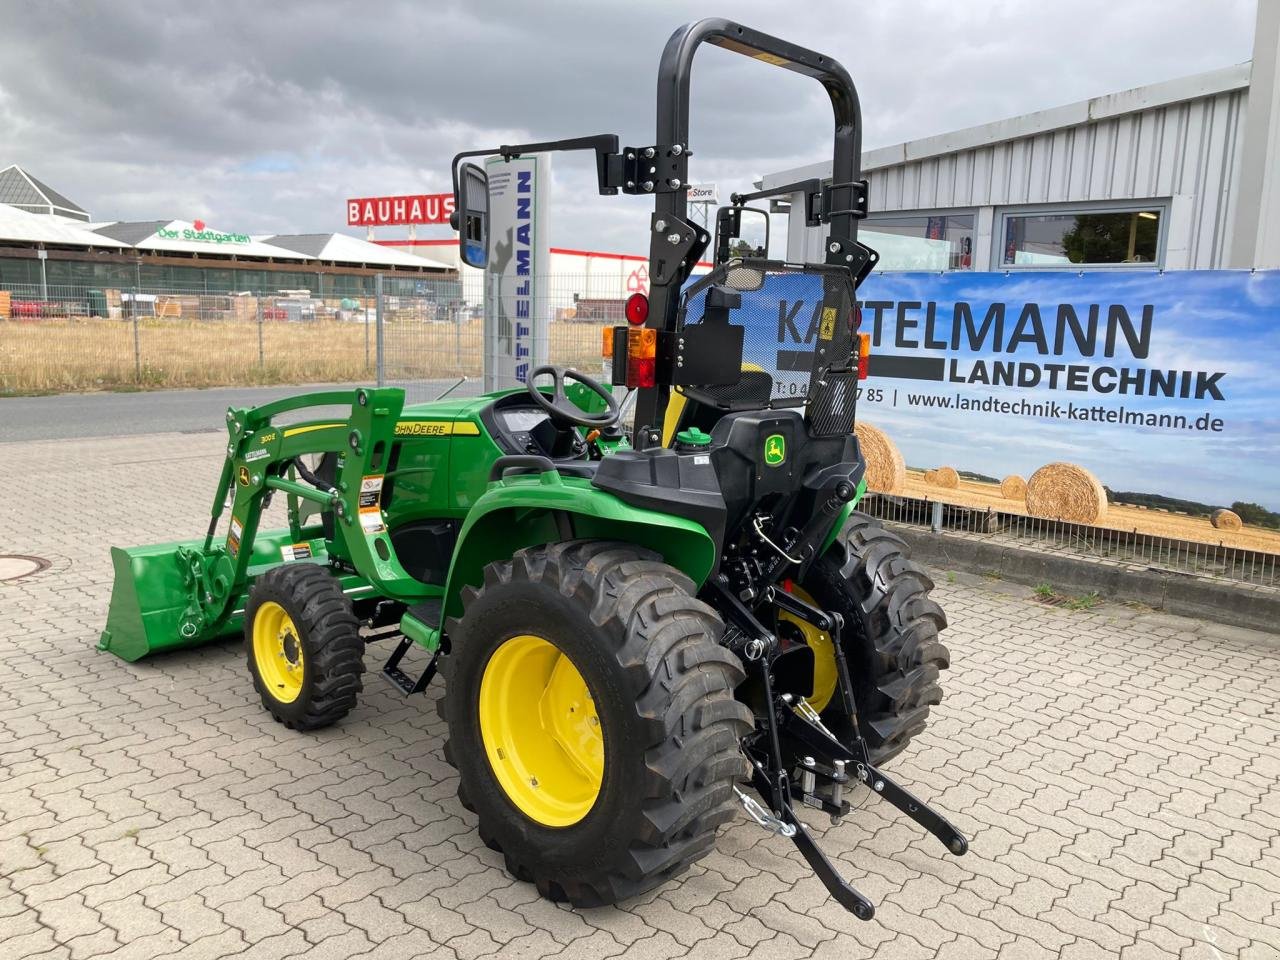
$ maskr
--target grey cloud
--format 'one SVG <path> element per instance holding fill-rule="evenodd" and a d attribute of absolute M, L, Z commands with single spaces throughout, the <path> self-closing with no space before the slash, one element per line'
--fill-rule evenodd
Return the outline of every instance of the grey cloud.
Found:
<path fill-rule="evenodd" d="M 677 3 L 447 3 L 263 2 L 94 4 L 0 1 L 0 130 L 0 164 L 19 162 L 102 217 L 204 216 L 221 225 L 257 232 L 340 229 L 346 195 L 442 189 L 450 156 L 461 148 L 513 140 L 617 131 L 626 143 L 648 143 L 653 137 L 653 94 L 658 54 L 674 27 L 696 15 L 723 14 L 831 54 L 846 63 L 861 88 L 868 147 L 935 133 L 1248 59 L 1253 3 L 1086 2 L 1063 4 L 784 4 L 745 0 L 719 8 Z M 713 49 L 701 54 L 693 85 L 694 179 L 712 175 L 739 189 L 760 174 L 825 157 L 831 117 L 813 82 Z M 557 158 L 552 237 L 558 244 L 634 250 L 642 247 L 643 204 L 594 197 L 590 165 L 579 159 Z"/>

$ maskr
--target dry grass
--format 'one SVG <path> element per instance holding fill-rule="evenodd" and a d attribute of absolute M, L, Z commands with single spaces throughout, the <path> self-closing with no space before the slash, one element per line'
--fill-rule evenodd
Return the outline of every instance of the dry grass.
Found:
<path fill-rule="evenodd" d="M 98 390 L 367 381 L 374 375 L 376 346 L 373 325 L 328 320 L 302 323 L 268 321 L 260 329 L 256 321 L 220 321 L 142 320 L 136 330 L 128 320 L 82 319 L 78 320 L 0 321 L 0 396 Z M 482 375 L 483 321 L 474 320 L 464 324 L 390 321 L 384 327 L 384 353 L 388 379 L 411 379 Z M 592 371 L 599 369 L 601 336 L 599 325 L 557 322 L 550 324 L 551 361 Z"/>
<path fill-rule="evenodd" d="M 1000 482 L 1000 494 L 1007 499 L 1025 501 L 1027 489 L 1027 481 L 1019 475 L 1009 475 Z"/>
<path fill-rule="evenodd" d="M 932 477 L 931 482 L 937 486 L 947 489 L 957 489 L 960 479 L 958 472 L 953 468 L 949 466 L 943 466 L 931 471 Z"/>
<path fill-rule="evenodd" d="M 1243 526 L 1241 518 L 1237 514 L 1230 510 L 1224 509 L 1217 509 L 1212 512 L 1210 516 L 1210 523 L 1215 529 L 1236 530 L 1240 530 Z"/>
<path fill-rule="evenodd" d="M 889 493 L 901 493 L 905 480 L 906 472 L 903 456 L 889 437 L 881 430 L 859 419 L 854 426 L 861 451 L 866 461 L 866 478 L 868 487 L 873 491 Z"/>
<path fill-rule="evenodd" d="M 1108 502 L 1105 490 L 1094 474 L 1080 465 L 1063 462 L 1054 462 L 1038 468 L 1028 481 L 1025 500 L 1028 513 L 1037 517 L 1089 524 L 1095 523 L 1107 514 Z"/>
<path fill-rule="evenodd" d="M 1126 505 L 1112 504 L 1103 518 L 1095 525 L 1105 528 L 1269 552 L 1280 553 L 1280 532 L 1247 525 L 1238 531 L 1213 528 L 1208 517 L 1196 517 L 1143 509 Z M 941 490 L 925 481 L 923 472 L 907 470 L 905 495 L 924 499 L 937 500 L 958 505 L 1007 513 L 1029 515 L 1023 503 L 1006 499 L 997 484 L 962 480 L 957 490 Z"/>

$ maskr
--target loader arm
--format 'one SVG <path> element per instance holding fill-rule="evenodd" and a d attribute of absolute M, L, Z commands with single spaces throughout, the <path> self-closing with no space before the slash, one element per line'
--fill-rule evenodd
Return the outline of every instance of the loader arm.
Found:
<path fill-rule="evenodd" d="M 411 577 L 397 558 L 381 509 L 382 481 L 404 400 L 403 390 L 392 388 L 321 392 L 290 398 L 252 409 L 230 409 L 227 414 L 228 444 L 204 539 L 146 547 L 112 550 L 116 579 L 109 619 L 99 647 L 133 660 L 154 650 L 195 645 L 230 631 L 258 567 L 280 562 L 281 550 L 304 554 L 303 559 L 329 562 L 348 590 L 372 589 L 377 595 L 410 604 L 440 591 Z M 261 517 L 277 490 L 288 496 L 288 535 L 272 533 L 259 545 Z M 303 409 L 349 406 L 347 419 L 277 425 L 274 418 Z M 303 528 L 298 507 L 306 500 L 333 512 L 332 536 L 315 527 Z M 338 469 L 331 485 L 314 476 L 300 461 L 304 455 L 336 453 Z M 219 522 L 230 505 L 224 537 L 215 543 Z"/>

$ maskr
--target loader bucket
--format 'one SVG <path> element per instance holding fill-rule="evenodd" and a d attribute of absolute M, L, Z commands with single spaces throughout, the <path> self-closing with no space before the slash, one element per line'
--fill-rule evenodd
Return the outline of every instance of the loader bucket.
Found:
<path fill-rule="evenodd" d="M 230 621 L 214 632 L 195 630 L 183 625 L 193 601 L 179 558 L 179 552 L 185 550 L 200 552 L 204 542 L 195 541 L 124 548 L 112 547 L 114 581 L 107 622 L 98 647 L 131 662 L 155 652 L 196 646 L 233 631 L 239 625 Z"/>

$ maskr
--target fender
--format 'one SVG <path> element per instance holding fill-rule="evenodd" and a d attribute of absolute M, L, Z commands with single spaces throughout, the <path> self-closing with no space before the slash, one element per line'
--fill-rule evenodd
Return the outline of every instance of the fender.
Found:
<path fill-rule="evenodd" d="M 539 474 L 521 475 L 494 481 L 472 507 L 459 534 L 446 585 L 444 614 L 453 618 L 462 615 L 461 591 L 464 587 L 482 585 L 484 567 L 493 561 L 509 559 L 517 550 L 537 544 L 573 539 L 607 539 L 624 541 L 654 550 L 667 562 L 691 578 L 699 589 L 715 565 L 716 544 L 703 526 L 691 520 L 628 505 L 610 493 L 595 488 L 588 480 L 564 476 L 552 469 Z"/>

